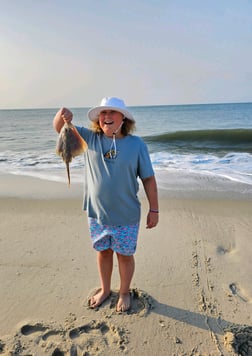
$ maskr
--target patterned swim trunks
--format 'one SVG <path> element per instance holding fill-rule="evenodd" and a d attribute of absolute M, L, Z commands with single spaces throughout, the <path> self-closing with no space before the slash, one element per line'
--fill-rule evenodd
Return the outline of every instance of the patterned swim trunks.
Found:
<path fill-rule="evenodd" d="M 109 248 L 118 253 L 124 255 L 129 256 L 134 254 L 136 250 L 138 233 L 139 229 L 139 224 L 129 225 L 118 225 L 120 226 L 102 225 L 98 224 L 97 219 L 92 218 L 88 218 L 89 228 L 92 242 L 94 248 L 98 251 L 103 251 L 109 249 Z"/>

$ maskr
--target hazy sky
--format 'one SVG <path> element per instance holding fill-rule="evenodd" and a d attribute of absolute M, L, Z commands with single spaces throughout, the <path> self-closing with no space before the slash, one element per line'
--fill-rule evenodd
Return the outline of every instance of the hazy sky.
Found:
<path fill-rule="evenodd" d="M 252 94 L 252 0 L 124 0 L 0 0 L 0 108 L 67 107 L 84 107 L 98 104 L 103 96 L 115 96 L 122 97 L 128 105 L 142 105 L 233 102 L 251 102 Z"/>

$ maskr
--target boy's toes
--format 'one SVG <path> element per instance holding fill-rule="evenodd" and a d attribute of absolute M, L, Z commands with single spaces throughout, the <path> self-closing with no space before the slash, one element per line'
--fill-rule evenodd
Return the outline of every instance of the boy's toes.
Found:
<path fill-rule="evenodd" d="M 117 302 L 116 311 L 119 312 L 125 312 L 129 310 L 131 305 L 131 300 L 130 293 L 124 293 L 119 295 L 118 304 Z"/>
<path fill-rule="evenodd" d="M 88 302 L 88 306 L 91 308 L 96 308 L 102 305 L 103 302 L 109 297 L 110 293 L 104 293 L 101 289 L 101 288 L 97 290 L 94 295 L 89 298 Z"/>

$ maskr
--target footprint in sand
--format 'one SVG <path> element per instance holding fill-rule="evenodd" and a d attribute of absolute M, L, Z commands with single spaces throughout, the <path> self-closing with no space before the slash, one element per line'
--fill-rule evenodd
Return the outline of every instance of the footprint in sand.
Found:
<path fill-rule="evenodd" d="M 62 356 L 68 355 L 72 356 L 85 355 L 92 355 L 101 356 L 108 352 L 112 354 L 122 354 L 127 351 L 128 337 L 128 333 L 124 328 L 116 326 L 106 321 L 111 315 L 111 309 L 113 308 L 112 314 L 120 314 L 115 311 L 118 298 L 118 292 L 112 292 L 110 298 L 103 306 L 102 313 L 107 315 L 103 321 L 101 316 L 98 320 L 93 320 L 83 325 L 75 327 L 73 323 L 67 324 L 63 327 L 53 322 L 49 323 L 39 322 L 31 323 L 27 323 L 20 326 L 13 336 L 0 337 L 0 354 L 7 355 L 39 355 Z M 153 307 L 153 301 L 151 297 L 143 291 L 134 288 L 131 292 L 131 309 L 123 314 L 134 314 L 138 316 L 146 316 Z"/>
<path fill-rule="evenodd" d="M 72 329 L 69 333 L 69 336 L 72 340 L 77 338 L 79 337 L 83 334 L 87 334 L 91 332 L 96 329 L 100 331 L 102 335 L 106 334 L 109 330 L 109 329 L 108 325 L 104 322 L 96 323 L 94 320 L 88 324 Z"/>
<path fill-rule="evenodd" d="M 34 343 L 37 349 L 39 347 L 44 349 L 45 353 L 50 351 L 51 356 L 63 356 L 65 352 L 61 350 L 59 346 L 55 346 L 61 344 L 65 334 L 65 330 L 61 327 L 57 327 L 52 324 L 48 325 L 41 323 L 30 324 L 26 324 L 21 327 L 19 341 L 25 350 L 27 348 L 26 344 L 30 344 Z"/>
<path fill-rule="evenodd" d="M 217 246 L 216 250 L 219 255 L 224 255 L 228 253 L 232 253 L 233 252 L 235 248 L 234 244 L 229 244 L 229 246 L 221 246 L 223 245 Z"/>
<path fill-rule="evenodd" d="M 128 336 L 126 331 L 122 328 L 117 327 L 104 321 L 98 321 L 94 320 L 86 324 L 72 329 L 59 327 L 54 324 L 32 323 L 23 325 L 20 329 L 14 336 L 0 339 L 0 354 L 7 355 L 40 355 L 61 356 L 68 355 L 72 356 L 85 355 L 90 355 L 103 356 L 109 349 L 113 355 L 125 352 L 128 341 Z"/>
<path fill-rule="evenodd" d="M 136 314 L 140 316 L 146 316 L 149 312 L 154 306 L 152 298 L 145 292 L 141 290 L 137 289 L 132 289 L 131 294 L 131 307 L 129 311 L 128 310 L 128 314 Z"/>
<path fill-rule="evenodd" d="M 81 326 L 73 329 L 69 331 L 69 336 L 72 341 L 76 346 L 72 352 L 78 349 L 85 355 L 93 354 L 98 355 L 102 355 L 105 349 L 111 349 L 116 345 L 116 349 L 120 351 L 124 351 L 128 342 L 128 338 L 124 329 L 116 327 L 104 321 L 101 322 L 93 320 L 87 324 Z"/>
<path fill-rule="evenodd" d="M 63 351 L 62 351 L 58 348 L 57 348 L 53 351 L 52 356 L 64 356 L 65 355 Z M 72 354 L 70 355 L 72 356 Z M 77 356 L 77 354 L 75 355 Z"/>
<path fill-rule="evenodd" d="M 46 331 L 48 328 L 40 323 L 38 323 L 34 325 L 27 324 L 21 327 L 21 331 L 20 329 L 21 334 L 26 336 L 32 334 L 36 333 L 37 332 L 41 332 L 39 333 Z"/>
<path fill-rule="evenodd" d="M 31 334 L 34 338 L 35 334 L 39 333 L 38 340 L 40 339 L 44 341 L 46 341 L 51 337 L 60 336 L 60 337 L 64 336 L 64 331 L 62 328 L 49 330 L 54 326 L 44 325 L 41 323 L 37 323 L 33 325 L 29 324 L 27 324 L 21 327 L 20 331 L 22 335 L 26 336 L 30 336 Z"/>
<path fill-rule="evenodd" d="M 229 283 L 229 288 L 234 296 L 235 295 L 237 294 L 237 287 L 235 283 L 231 283 L 230 285 Z"/>
<path fill-rule="evenodd" d="M 129 310 L 123 313 L 125 314 L 132 315 L 130 314 L 135 314 L 139 316 L 146 316 L 153 307 L 153 301 L 151 297 L 145 292 L 139 289 L 135 288 L 130 291 L 131 302 L 131 306 Z M 115 311 L 119 295 L 117 291 L 112 291 L 109 297 L 102 305 L 102 306 L 95 309 L 95 310 L 99 310 L 99 308 L 106 310 L 106 308 L 113 309 L 115 313 L 119 314 L 120 312 L 119 313 Z M 96 289 L 90 293 L 90 296 L 94 294 Z M 90 308 L 88 305 L 86 307 Z"/>
<path fill-rule="evenodd" d="M 232 295 L 239 297 L 243 302 L 248 302 L 247 298 L 244 296 L 242 294 L 240 290 L 236 284 L 237 283 L 230 283 L 229 286 L 229 288 L 232 293 Z"/>

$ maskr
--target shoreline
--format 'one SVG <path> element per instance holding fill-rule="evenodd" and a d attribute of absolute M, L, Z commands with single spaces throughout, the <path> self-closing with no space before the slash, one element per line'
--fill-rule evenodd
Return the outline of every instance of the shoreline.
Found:
<path fill-rule="evenodd" d="M 252 200 L 252 186 L 248 184 L 229 180 L 223 177 L 212 177 L 208 175 L 191 174 L 190 181 L 185 173 L 165 172 L 159 171 L 155 172 L 158 188 L 159 198 L 196 199 L 213 199 L 248 200 Z M 74 182 L 68 187 L 67 181 L 63 182 L 58 182 L 24 175 L 4 174 L 0 174 L 0 197 L 9 197 L 27 199 L 83 199 L 83 183 L 78 183 Z M 139 182 L 139 200 L 144 197 L 143 187 L 141 182 Z"/>
<path fill-rule="evenodd" d="M 82 185 L 73 185 L 69 190 L 67 184 L 54 183 L 26 177 L 5 177 L 5 184 L 1 188 L 2 197 L 0 201 L 1 216 L 0 227 L 0 331 L 0 354 L 9 355 L 18 350 L 21 354 L 51 355 L 58 350 L 65 354 L 72 352 L 102 355 L 130 355 L 143 354 L 149 356 L 154 354 L 169 355 L 210 354 L 237 355 L 231 345 L 234 341 L 236 328 L 245 341 L 251 340 L 252 330 L 246 331 L 247 326 L 252 326 L 252 289 L 251 262 L 252 200 L 205 197 L 201 195 L 168 197 L 160 194 L 160 221 L 156 229 L 145 229 L 145 217 L 148 210 L 146 200 L 141 198 L 142 216 L 136 258 L 136 269 L 132 284 L 132 308 L 129 314 L 116 313 L 113 307 L 118 290 L 119 280 L 116 257 L 112 280 L 112 294 L 105 304 L 96 311 L 87 308 L 87 297 L 99 284 L 96 262 L 96 254 L 91 245 L 86 216 L 82 209 Z"/>

